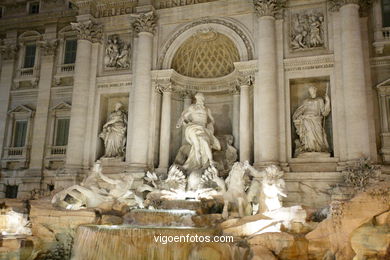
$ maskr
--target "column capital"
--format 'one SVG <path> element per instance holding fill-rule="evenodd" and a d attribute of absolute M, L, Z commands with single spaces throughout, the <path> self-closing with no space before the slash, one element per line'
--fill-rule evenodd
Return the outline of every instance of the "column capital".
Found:
<path fill-rule="evenodd" d="M 259 17 L 269 16 L 277 18 L 280 18 L 282 14 L 283 10 L 283 9 L 286 5 L 286 0 L 253 0 L 254 7 Z"/>
<path fill-rule="evenodd" d="M 1 56 L 3 60 L 12 60 L 16 58 L 17 53 L 18 49 L 18 45 L 15 43 L 13 44 L 9 43 L 0 46 L 0 50 Z"/>
<path fill-rule="evenodd" d="M 191 90 L 180 90 L 179 93 L 181 97 L 181 98 L 186 99 L 191 99 L 191 101 L 193 97 L 196 93 L 195 91 Z"/>
<path fill-rule="evenodd" d="M 170 93 L 174 91 L 173 87 L 171 82 L 166 82 L 160 83 L 162 82 L 156 82 L 155 87 L 155 91 L 160 94 L 162 94 L 166 92 L 169 92 Z"/>
<path fill-rule="evenodd" d="M 239 72 L 238 83 L 240 86 L 244 85 L 249 86 L 253 86 L 254 84 L 255 78 L 254 76 L 255 72 L 253 71 L 247 71 L 243 72 Z"/>
<path fill-rule="evenodd" d="M 100 42 L 102 39 L 103 29 L 103 25 L 98 23 L 91 20 L 85 20 L 87 21 L 82 21 L 76 22 L 71 24 L 73 30 L 76 30 L 78 39 L 81 40 L 87 40 L 93 42 Z"/>
<path fill-rule="evenodd" d="M 230 94 L 235 95 L 239 95 L 240 93 L 240 87 L 241 86 L 237 85 L 233 87 L 229 90 L 229 92 Z"/>
<path fill-rule="evenodd" d="M 343 6 L 349 4 L 354 4 L 359 6 L 360 8 L 360 12 L 366 12 L 371 6 L 373 1 L 371 0 L 329 0 L 329 10 L 333 12 L 337 12 Z"/>
<path fill-rule="evenodd" d="M 151 12 L 130 15 L 136 20 L 132 24 L 134 29 L 137 33 L 146 32 L 153 34 L 154 34 L 156 26 L 157 18 L 157 16 L 154 11 L 149 11 Z"/>
<path fill-rule="evenodd" d="M 47 39 L 49 40 L 38 41 L 38 45 L 41 49 L 44 56 L 50 56 L 55 55 L 55 52 L 58 46 L 58 39 Z"/>

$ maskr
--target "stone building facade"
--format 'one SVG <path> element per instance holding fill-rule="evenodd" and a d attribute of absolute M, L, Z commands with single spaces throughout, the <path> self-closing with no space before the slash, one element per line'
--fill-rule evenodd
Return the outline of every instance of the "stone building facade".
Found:
<path fill-rule="evenodd" d="M 390 161 L 390 0 L 287 0 L 80 0 L 1 0 L 0 5 L 0 48 L 1 52 L 0 97 L 0 146 L 1 160 L 0 197 L 27 197 L 33 189 L 50 190 L 80 181 L 96 160 L 101 159 L 104 171 L 113 174 L 121 172 L 142 176 L 145 168 L 163 172 L 172 164 L 184 140 L 184 130 L 174 127 L 183 110 L 191 104 L 195 93 L 202 92 L 215 119 L 215 136 L 226 139 L 237 149 L 239 161 L 248 160 L 257 168 L 277 163 L 285 172 L 289 193 L 288 202 L 320 205 L 330 199 L 325 190 L 342 180 L 341 173 L 345 166 L 362 157 L 368 157 L 374 162 L 386 166 Z M 309 97 L 309 88 L 315 86 L 318 101 L 329 100 L 329 112 L 319 115 L 325 149 L 302 152 L 302 132 L 293 116 Z M 122 156 L 104 158 L 104 144 L 99 134 L 118 101 L 128 117 L 125 148 Z"/>

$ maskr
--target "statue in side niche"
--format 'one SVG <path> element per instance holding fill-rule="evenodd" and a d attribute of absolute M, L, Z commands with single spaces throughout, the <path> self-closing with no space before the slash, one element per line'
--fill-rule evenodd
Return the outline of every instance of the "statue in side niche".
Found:
<path fill-rule="evenodd" d="M 203 93 L 197 93 L 195 96 L 196 102 L 186 109 L 182 114 L 177 123 L 176 127 L 186 126 L 185 135 L 186 140 L 191 146 L 191 148 L 188 157 L 183 166 L 184 170 L 193 170 L 204 169 L 214 165 L 212 150 L 220 150 L 221 148 L 219 141 L 214 135 L 214 124 L 215 122 L 210 110 L 204 104 L 205 99 Z"/>
<path fill-rule="evenodd" d="M 329 153 L 329 146 L 326 133 L 324 127 L 325 119 L 329 114 L 331 110 L 330 105 L 330 101 L 327 90 L 324 98 L 318 97 L 317 94 L 317 89 L 314 85 L 308 88 L 310 97 L 304 100 L 302 104 L 297 108 L 292 117 L 296 132 L 300 139 L 295 141 L 296 145 L 295 156 L 305 153 Z"/>
<path fill-rule="evenodd" d="M 119 102 L 115 104 L 114 110 L 109 116 L 107 122 L 103 125 L 103 129 L 99 136 L 99 137 L 103 139 L 105 148 L 105 153 L 104 157 L 106 158 L 123 157 L 125 148 L 126 141 L 127 119 L 127 113 L 120 109 L 124 106 Z"/>

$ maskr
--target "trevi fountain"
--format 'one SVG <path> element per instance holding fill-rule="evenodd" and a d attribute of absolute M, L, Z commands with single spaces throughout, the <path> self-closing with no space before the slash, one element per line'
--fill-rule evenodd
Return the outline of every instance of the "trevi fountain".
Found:
<path fill-rule="evenodd" d="M 347 0 L 78 0 L 2 0 L 0 6 L 0 259 L 9 260 L 237 260 L 390 260 L 390 141 L 389 136 L 390 72 L 390 1 Z"/>

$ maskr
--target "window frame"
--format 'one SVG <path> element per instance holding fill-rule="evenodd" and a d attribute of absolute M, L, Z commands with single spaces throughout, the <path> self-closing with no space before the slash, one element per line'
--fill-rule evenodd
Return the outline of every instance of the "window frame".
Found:
<path fill-rule="evenodd" d="M 10 147 L 15 148 L 22 148 L 26 146 L 27 141 L 28 123 L 28 119 L 14 119 L 13 124 L 12 136 L 11 145 Z M 26 123 L 26 127 L 24 135 L 23 145 L 21 146 L 16 146 L 16 144 L 15 143 L 17 134 L 16 129 L 17 131 L 16 126 L 18 122 L 24 122 Z"/>
<path fill-rule="evenodd" d="M 5 186 L 5 198 L 12 199 L 18 198 L 17 197 L 19 190 L 19 185 L 15 185 L 7 184 Z M 12 192 L 8 191 L 9 190 L 7 189 L 12 187 L 16 187 L 16 192 Z M 13 196 L 9 196 L 10 192 Z"/>
<path fill-rule="evenodd" d="M 387 28 L 390 27 L 390 0 L 388 0 L 389 2 L 387 3 L 389 10 L 388 16 L 389 18 L 388 24 L 386 24 L 384 23 L 385 19 L 385 13 L 384 8 L 385 6 L 384 1 L 386 0 L 382 0 L 380 1 L 381 7 L 381 17 L 382 15 L 381 19 L 382 25 L 383 28 Z"/>
<path fill-rule="evenodd" d="M 35 15 L 40 13 L 41 9 L 41 5 L 40 1 L 32 1 L 34 2 L 29 2 L 27 6 L 27 13 L 30 15 Z M 33 5 L 37 5 L 38 7 L 38 12 L 32 12 L 32 9 Z"/>
<path fill-rule="evenodd" d="M 0 6 L 0 18 L 1 20 L 4 16 L 5 12 L 5 7 L 4 6 Z"/>
<path fill-rule="evenodd" d="M 68 37 L 64 39 L 63 48 L 61 63 L 63 65 L 70 65 L 75 64 L 76 60 L 77 52 L 77 38 L 75 37 Z M 75 50 L 74 61 L 73 63 L 67 63 L 65 62 L 66 58 L 66 54 L 67 48 L 66 48 L 68 40 L 69 41 L 75 41 L 76 46 Z"/>
<path fill-rule="evenodd" d="M 25 44 L 24 48 L 24 52 L 22 68 L 25 69 L 31 69 L 35 68 L 37 61 L 37 45 L 34 41 L 33 43 L 29 42 Z M 35 47 L 34 58 L 32 66 L 28 67 L 26 67 L 27 50 L 27 49 L 29 46 L 33 46 Z"/>
<path fill-rule="evenodd" d="M 25 141 L 24 148 L 29 147 L 30 143 L 30 139 L 31 127 L 33 123 L 33 118 L 35 114 L 35 111 L 23 105 L 19 105 L 12 110 L 8 112 L 9 116 L 8 128 L 7 139 L 7 147 L 11 148 L 15 148 L 14 146 L 15 126 L 15 122 L 17 121 L 26 120 L 27 122 L 26 133 L 26 137 Z"/>
<path fill-rule="evenodd" d="M 70 116 L 67 116 L 64 115 L 60 116 L 56 116 L 54 119 L 54 130 L 52 143 L 53 145 L 51 146 L 66 146 L 68 145 L 69 137 L 69 132 L 70 120 Z M 68 129 L 68 135 L 66 141 L 67 141 L 65 145 L 58 145 L 57 143 L 58 125 L 58 121 L 61 120 L 69 120 Z"/>

